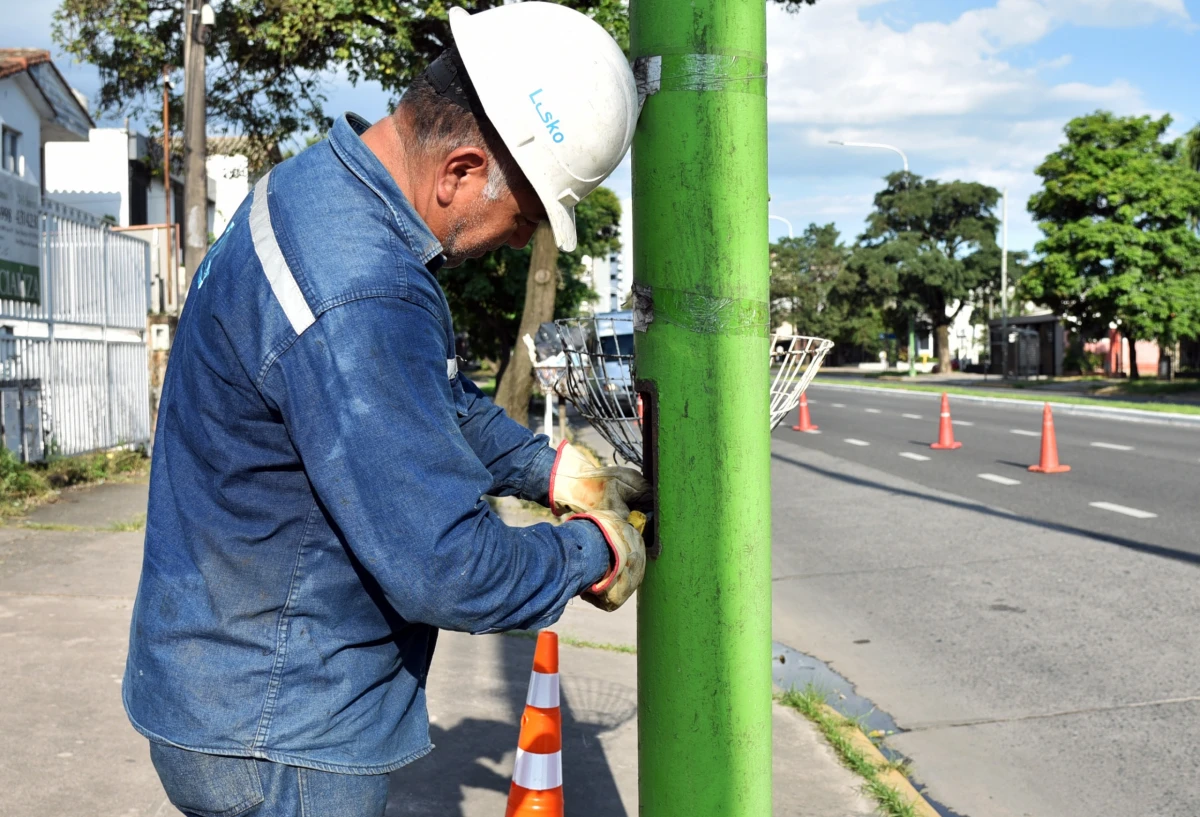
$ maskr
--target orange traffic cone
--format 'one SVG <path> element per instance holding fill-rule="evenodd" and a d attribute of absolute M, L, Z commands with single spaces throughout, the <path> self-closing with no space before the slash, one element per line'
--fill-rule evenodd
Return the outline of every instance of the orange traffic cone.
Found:
<path fill-rule="evenodd" d="M 1043 413 L 1043 422 L 1040 464 L 1029 466 L 1028 470 L 1032 472 L 1047 473 L 1061 473 L 1070 471 L 1070 466 L 1059 463 L 1056 439 L 1051 407 L 1049 403 L 1045 403 Z"/>
<path fill-rule="evenodd" d="M 797 425 L 792 426 L 792 430 L 806 433 L 818 431 L 818 426 L 811 422 L 806 394 L 802 393 L 800 399 Z"/>
<path fill-rule="evenodd" d="M 963 443 L 954 441 L 953 429 L 949 407 L 948 393 L 943 393 L 941 399 L 941 405 L 939 427 L 938 442 L 931 444 L 931 449 L 942 450 L 953 450 L 961 447 Z"/>
<path fill-rule="evenodd" d="M 564 817 L 561 753 L 562 730 L 559 700 L 558 651 L 557 634 L 543 630 L 538 637 L 526 706 L 521 722 L 517 753 L 505 817 Z"/>

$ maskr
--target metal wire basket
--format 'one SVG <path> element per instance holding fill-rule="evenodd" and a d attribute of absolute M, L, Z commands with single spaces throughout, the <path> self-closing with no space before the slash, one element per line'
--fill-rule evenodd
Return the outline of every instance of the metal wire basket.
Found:
<path fill-rule="evenodd" d="M 833 342 L 827 339 L 805 336 L 785 336 L 776 334 L 771 340 L 772 361 L 778 368 L 772 380 L 770 396 L 770 427 L 773 431 L 789 412 L 797 408 L 800 398 L 817 373 L 826 355 L 833 347 Z"/>
<path fill-rule="evenodd" d="M 631 312 L 556 320 L 555 325 L 566 371 L 558 378 L 555 388 L 612 446 L 620 459 L 640 466 L 642 462 L 642 406 L 635 387 L 633 343 L 633 320 Z M 771 340 L 772 363 L 777 366 L 771 383 L 769 427 L 773 430 L 798 403 L 801 395 L 815 376 L 825 356 L 834 345 L 831 341 L 814 337 L 776 335 Z"/>
<path fill-rule="evenodd" d="M 620 458 L 640 465 L 642 453 L 641 405 L 634 386 L 633 359 L 633 321 L 631 313 L 620 313 L 614 316 L 607 315 L 557 320 L 555 324 L 565 359 L 566 374 L 558 380 L 557 389 L 575 408 L 613 447 Z"/>

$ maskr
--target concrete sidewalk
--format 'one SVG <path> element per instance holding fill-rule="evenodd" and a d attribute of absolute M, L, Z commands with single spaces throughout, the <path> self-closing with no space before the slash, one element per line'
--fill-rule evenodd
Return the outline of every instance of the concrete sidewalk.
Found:
<path fill-rule="evenodd" d="M 0 675 L 0 732 L 6 739 L 0 754 L 0 813 L 35 817 L 87 814 L 102 817 L 154 817 L 176 813 L 162 794 L 144 742 L 127 723 L 119 700 L 129 620 L 140 565 L 142 533 L 101 530 L 145 511 L 145 486 L 110 485 L 67 495 L 65 501 L 35 512 L 35 521 L 44 525 L 67 524 L 96 530 L 34 530 L 12 526 L 0 528 L 0 646 L 4 670 Z M 473 636 L 442 632 L 428 685 L 434 753 L 393 774 L 388 814 L 493 817 L 503 814 L 535 643 L 519 636 Z M 561 658 L 564 728 L 564 768 L 568 813 L 607 817 L 637 814 L 636 656 L 609 650 L 563 646 Z M 776 816 L 843 817 L 874 814 L 873 804 L 860 794 L 861 780 L 843 768 L 812 726 L 796 713 L 776 706 L 774 720 Z M 555 629 L 563 636 L 612 644 L 634 644 L 634 607 L 608 615 L 576 600 Z M 515 503 L 504 503 L 514 524 L 541 520 Z"/>

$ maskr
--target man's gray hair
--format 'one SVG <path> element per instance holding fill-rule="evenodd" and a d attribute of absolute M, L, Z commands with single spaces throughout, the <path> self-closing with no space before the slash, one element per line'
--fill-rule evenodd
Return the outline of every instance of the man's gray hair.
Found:
<path fill-rule="evenodd" d="M 437 93 L 426 77 L 420 76 L 411 83 L 401 99 L 396 111 L 408 117 L 409 131 L 422 153 L 443 155 L 462 146 L 482 147 L 488 158 L 488 178 L 483 195 L 490 201 L 498 200 L 510 191 L 513 181 L 522 178 L 521 172 L 492 125 L 486 118 L 479 117 Z"/>

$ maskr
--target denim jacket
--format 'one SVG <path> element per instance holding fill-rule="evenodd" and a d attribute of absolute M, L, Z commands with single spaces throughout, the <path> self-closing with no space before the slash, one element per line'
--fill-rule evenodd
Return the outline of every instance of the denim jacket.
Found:
<path fill-rule="evenodd" d="M 338 120 L 329 137 L 260 179 L 198 269 L 177 330 L 158 413 L 142 574 L 132 620 L 123 698 L 134 728 L 153 741 L 208 753 L 253 757 L 329 771 L 374 775 L 397 768 L 431 751 L 424 688 L 438 628 L 477 633 L 548 626 L 560 616 L 566 603 L 608 569 L 608 548 L 598 526 L 584 521 L 510 529 L 491 510 L 483 495 L 513 495 L 545 503 L 554 455 L 546 440 L 513 422 L 457 371 L 451 316 L 435 275 L 442 249 L 383 166 L 359 138 L 368 123 L 351 115 Z"/>

